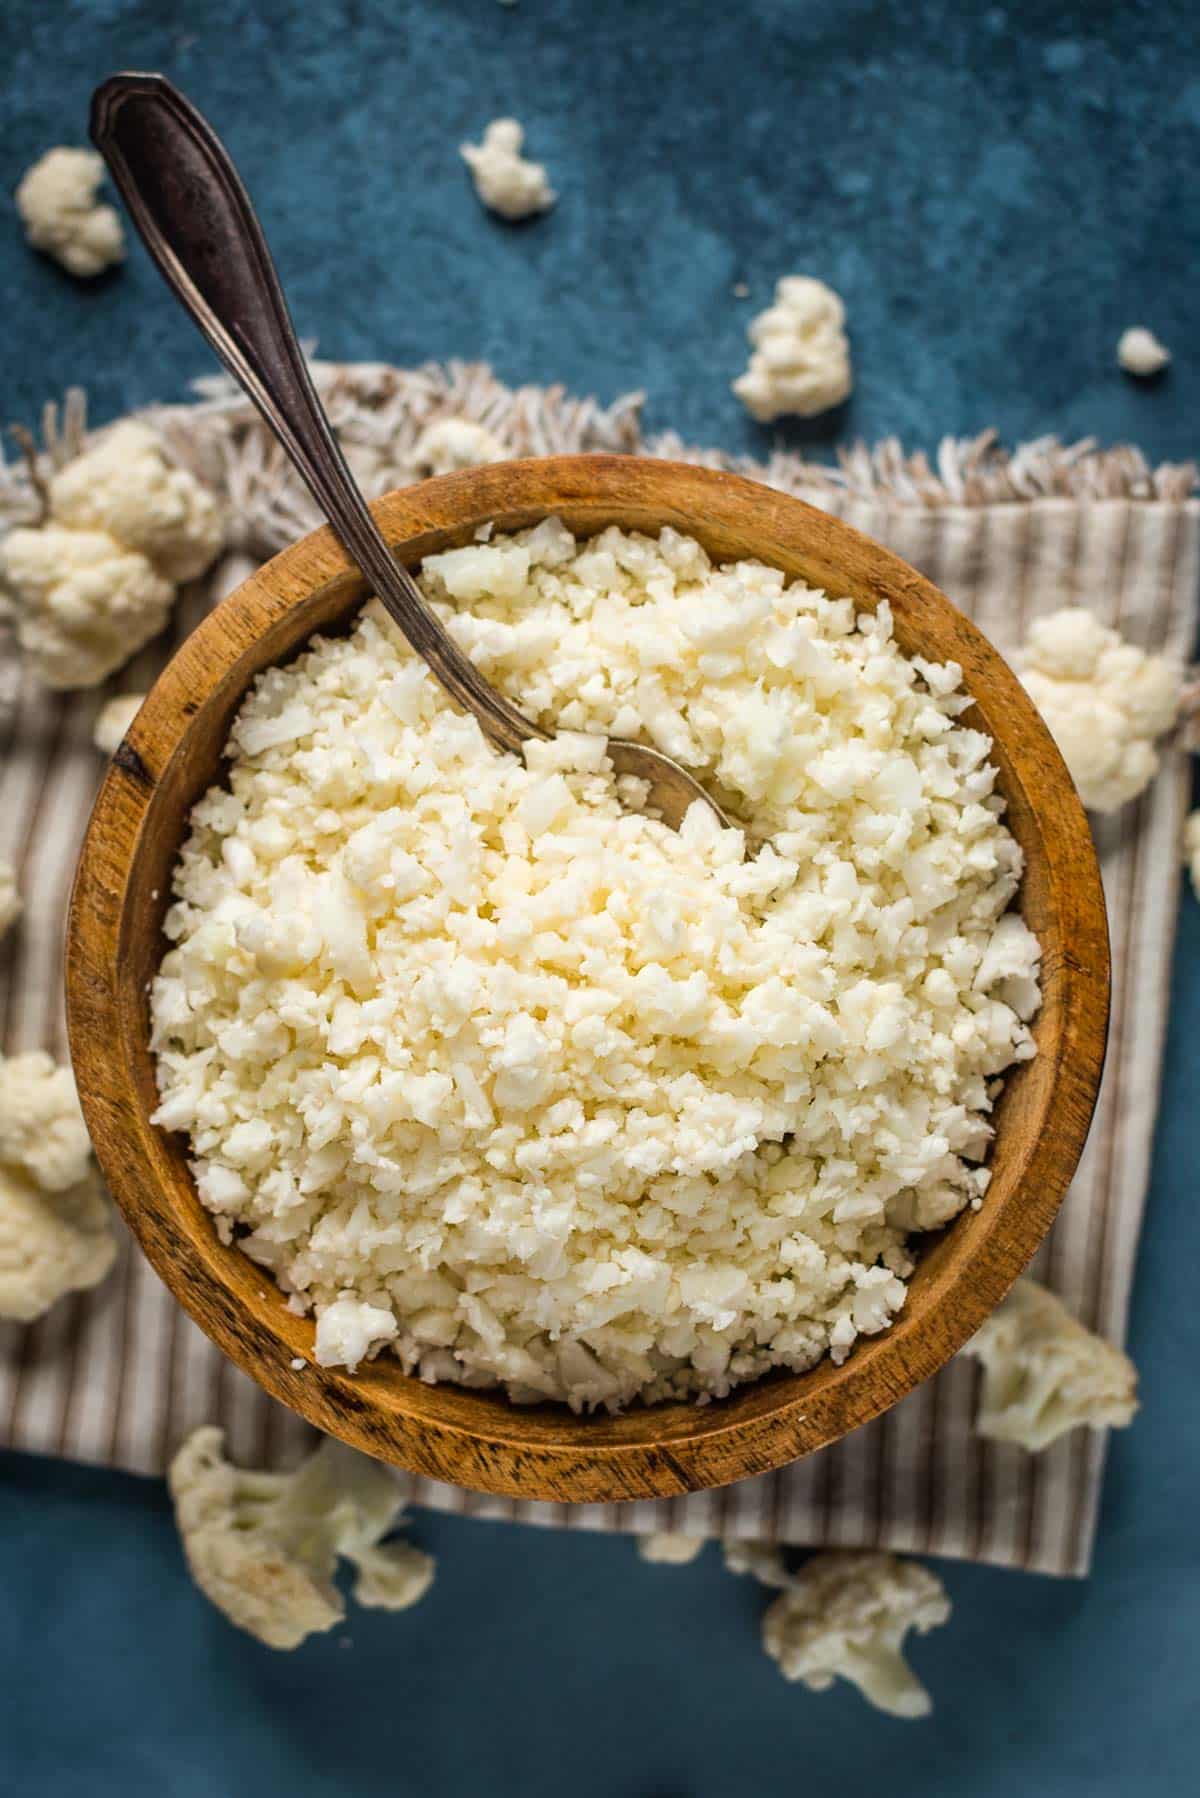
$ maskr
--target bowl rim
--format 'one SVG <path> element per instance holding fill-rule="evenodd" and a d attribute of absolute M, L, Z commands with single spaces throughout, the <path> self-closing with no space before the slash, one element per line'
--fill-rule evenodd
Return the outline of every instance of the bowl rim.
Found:
<path fill-rule="evenodd" d="M 980 705 L 982 689 L 1005 720 L 1004 757 L 1045 842 L 1042 871 L 1061 925 L 1043 971 L 1060 997 L 1056 1035 L 1038 1051 L 1049 1082 L 1040 1131 L 1024 1145 L 1004 1203 L 955 1218 L 950 1231 L 971 1228 L 973 1242 L 955 1276 L 936 1275 L 919 1319 L 906 1307 L 885 1333 L 861 1340 L 840 1368 L 826 1359 L 806 1374 L 775 1373 L 708 1404 L 635 1406 L 615 1416 L 578 1417 L 563 1406 L 522 1407 L 490 1392 L 420 1382 L 386 1355 L 351 1374 L 312 1361 L 312 1322 L 288 1312 L 276 1284 L 237 1249 L 222 1245 L 196 1194 L 180 1189 L 178 1144 L 149 1122 L 143 1077 L 148 1056 L 145 994 L 129 989 L 127 945 L 146 919 L 135 881 L 162 779 L 179 765 L 194 717 L 211 700 L 236 706 L 256 671 L 231 681 L 269 634 L 294 624 L 300 609 L 320 596 L 349 614 L 365 593 L 362 579 L 328 527 L 310 533 L 269 560 L 214 608 L 179 648 L 155 684 L 110 765 L 87 827 L 70 903 L 67 937 L 67 1029 L 80 1096 L 100 1167 L 143 1252 L 177 1300 L 221 1350 L 271 1394 L 324 1432 L 418 1474 L 510 1498 L 574 1503 L 674 1497 L 779 1468 L 874 1418 L 945 1364 L 978 1328 L 1031 1258 L 1054 1218 L 1086 1140 L 1103 1066 L 1109 1006 L 1108 928 L 1094 845 L 1081 805 L 1054 743 L 1018 679 L 979 631 L 933 584 L 891 552 L 829 514 L 743 477 L 690 464 L 621 456 L 570 456 L 514 461 L 463 471 L 390 493 L 371 506 L 386 538 L 409 563 L 491 519 L 504 531 L 560 510 L 588 530 L 637 513 L 714 540 L 753 536 L 762 561 L 804 557 L 806 568 L 835 575 L 853 566 L 857 601 L 889 599 L 935 618 Z M 320 619 L 286 648 L 286 658 L 323 625 Z"/>

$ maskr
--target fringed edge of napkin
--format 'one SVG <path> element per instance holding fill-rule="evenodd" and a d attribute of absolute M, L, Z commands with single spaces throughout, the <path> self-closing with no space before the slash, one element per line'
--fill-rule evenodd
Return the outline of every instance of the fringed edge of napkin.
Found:
<path fill-rule="evenodd" d="M 1181 501 L 1198 492 L 1196 462 L 1151 464 L 1139 450 L 1126 444 L 1102 449 L 1092 437 L 1068 444 L 1048 435 L 1008 452 L 990 429 L 972 437 L 943 437 L 934 455 L 906 451 L 897 438 L 842 447 L 833 465 L 811 462 L 798 452 L 777 445 L 764 460 L 691 446 L 673 431 L 646 436 L 641 425 L 645 395 L 633 392 L 604 407 L 595 398 L 573 399 L 562 386 L 508 388 L 486 364 L 455 361 L 406 370 L 370 363 L 339 364 L 313 360 L 313 374 L 343 443 L 357 451 L 356 470 L 372 496 L 421 478 L 416 451 L 425 427 L 443 418 L 466 418 L 489 429 L 512 455 L 540 456 L 585 451 L 672 457 L 745 474 L 818 505 L 847 497 L 926 509 L 1018 503 L 1040 498 Z M 321 523 L 317 509 L 256 412 L 228 376 L 212 375 L 194 382 L 195 401 L 144 409 L 139 415 L 161 432 L 177 458 L 223 495 L 229 511 L 231 550 L 268 555 Z M 51 403 L 43 410 L 41 455 L 26 432 L 16 455 L 0 450 L 0 526 L 38 518 L 43 473 L 71 459 L 88 439 L 86 395 L 73 387 L 61 406 Z"/>

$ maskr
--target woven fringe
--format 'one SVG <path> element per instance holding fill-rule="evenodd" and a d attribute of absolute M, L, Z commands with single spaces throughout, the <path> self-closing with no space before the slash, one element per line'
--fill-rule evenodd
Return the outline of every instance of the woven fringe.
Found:
<path fill-rule="evenodd" d="M 312 372 L 357 477 L 370 498 L 425 476 L 416 453 L 424 428 L 443 417 L 464 417 L 487 427 L 513 456 L 595 452 L 671 457 L 739 472 L 820 505 L 851 498 L 925 509 L 1017 503 L 1039 498 L 1183 500 L 1198 490 L 1196 463 L 1151 465 L 1133 446 L 1098 447 L 1093 438 L 1066 445 L 1050 435 L 1007 452 L 989 430 L 973 438 L 943 438 L 934 457 L 905 451 L 896 438 L 839 450 L 837 465 L 814 464 L 795 452 L 776 447 L 765 461 L 696 448 L 670 432 L 645 437 L 640 424 L 644 396 L 634 392 L 605 407 L 594 399 L 572 399 L 561 386 L 508 388 L 484 364 L 455 361 L 402 371 L 383 364 L 336 364 L 313 360 Z M 322 522 L 318 510 L 252 406 L 227 376 L 214 374 L 195 381 L 196 402 L 149 408 L 140 415 L 162 433 L 174 455 L 221 494 L 228 508 L 231 548 L 251 554 L 270 554 Z M 50 404 L 42 417 L 44 472 L 60 466 L 82 447 L 87 437 L 85 394 L 72 388 L 61 409 Z M 24 456 L 6 456 L 0 442 L 0 525 L 27 522 L 38 517 L 39 501 Z"/>

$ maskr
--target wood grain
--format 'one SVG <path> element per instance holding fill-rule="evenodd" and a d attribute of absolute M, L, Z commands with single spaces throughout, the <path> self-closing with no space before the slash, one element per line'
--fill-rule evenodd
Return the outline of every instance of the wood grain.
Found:
<path fill-rule="evenodd" d="M 1028 1262 L 1052 1221 L 1086 1138 L 1103 1064 L 1108 1008 L 1108 945 L 1104 903 L 1089 828 L 1060 756 L 1024 690 L 995 650 L 929 581 L 877 544 L 801 501 L 731 475 L 663 461 L 601 456 L 506 463 L 451 475 L 385 497 L 372 508 L 388 540 L 405 564 L 470 540 L 481 522 L 516 530 L 556 511 L 577 534 L 614 524 L 653 531 L 667 523 L 698 537 L 717 560 L 756 557 L 867 608 L 888 601 L 905 651 L 961 664 L 975 707 L 965 717 L 991 735 L 1010 825 L 1028 859 L 1021 908 L 1043 946 L 1043 1006 L 1035 1027 L 1038 1056 L 1011 1076 L 997 1111 L 991 1185 L 984 1206 L 923 1243 L 905 1308 L 889 1332 L 859 1343 L 841 1368 L 827 1361 L 805 1375 L 776 1374 L 708 1406 L 635 1407 L 616 1417 L 577 1418 L 560 1406 L 516 1407 L 502 1397 L 449 1386 L 425 1387 L 384 1356 L 353 1375 L 312 1365 L 313 1325 L 287 1311 L 278 1289 L 238 1250 L 220 1245 L 187 1170 L 184 1142 L 149 1123 L 156 1101 L 145 990 L 165 947 L 160 927 L 189 808 L 221 772 L 221 753 L 235 710 L 257 672 L 294 654 L 316 629 L 343 629 L 364 595 L 361 579 L 327 529 L 279 554 L 214 610 L 167 666 L 113 762 L 94 809 L 75 882 L 68 929 L 68 1014 L 73 1064 L 97 1155 L 116 1199 L 159 1276 L 213 1340 L 271 1393 L 319 1427 L 373 1455 L 436 1478 L 518 1498 L 587 1503 L 672 1496 L 771 1470 L 824 1446 L 883 1411 L 943 1365 L 974 1332 Z"/>

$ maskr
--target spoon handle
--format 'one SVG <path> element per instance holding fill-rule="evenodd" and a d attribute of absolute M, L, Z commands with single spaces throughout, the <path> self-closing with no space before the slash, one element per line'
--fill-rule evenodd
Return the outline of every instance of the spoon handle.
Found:
<path fill-rule="evenodd" d="M 411 575 L 394 559 L 342 455 L 306 364 L 262 230 L 231 158 L 206 120 L 170 82 L 158 74 L 118 73 L 93 93 L 90 132 L 155 263 L 206 339 L 273 431 L 344 545 L 404 635 L 455 700 L 473 714 L 496 747 L 517 751 L 527 739 L 550 734 L 518 712 L 484 679 L 427 604 Z"/>

